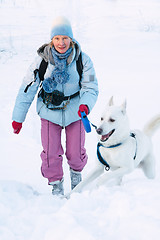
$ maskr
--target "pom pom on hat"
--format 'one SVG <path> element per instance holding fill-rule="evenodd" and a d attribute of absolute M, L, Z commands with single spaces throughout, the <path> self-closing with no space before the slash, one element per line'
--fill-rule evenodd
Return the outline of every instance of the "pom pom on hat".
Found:
<path fill-rule="evenodd" d="M 69 21 L 64 17 L 57 17 L 53 22 L 51 32 L 51 40 L 54 36 L 58 35 L 60 35 L 69 36 L 67 37 L 73 38 L 73 34 L 71 25 Z"/>

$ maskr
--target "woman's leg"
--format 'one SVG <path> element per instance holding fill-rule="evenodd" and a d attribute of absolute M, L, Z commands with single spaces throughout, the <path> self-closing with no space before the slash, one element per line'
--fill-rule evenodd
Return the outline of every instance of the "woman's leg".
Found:
<path fill-rule="evenodd" d="M 66 155 L 70 168 L 74 170 L 75 171 L 81 172 L 85 165 L 86 165 L 88 157 L 86 153 L 86 150 L 84 146 L 85 144 L 85 132 L 84 127 L 81 120 L 79 120 L 69 125 L 65 128 L 66 134 Z"/>
<path fill-rule="evenodd" d="M 41 138 L 43 149 L 42 153 L 41 154 L 42 164 L 41 168 L 42 174 L 45 178 L 48 178 L 48 183 L 52 182 L 63 179 L 62 159 L 63 160 L 62 156 L 64 152 L 61 143 L 61 135 L 62 127 L 47 120 L 43 119 L 41 119 Z"/>

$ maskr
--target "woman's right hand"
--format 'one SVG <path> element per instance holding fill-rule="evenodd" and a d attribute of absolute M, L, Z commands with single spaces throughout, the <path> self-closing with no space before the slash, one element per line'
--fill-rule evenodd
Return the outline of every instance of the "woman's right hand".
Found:
<path fill-rule="evenodd" d="M 87 116 L 89 112 L 88 106 L 87 105 L 81 104 L 79 107 L 78 114 L 80 118 L 81 116 L 81 112 L 83 112 L 84 111 Z"/>
<path fill-rule="evenodd" d="M 19 133 L 22 127 L 22 123 L 21 123 L 14 121 L 12 122 L 12 126 L 14 130 L 15 135 L 16 134 L 20 134 Z"/>

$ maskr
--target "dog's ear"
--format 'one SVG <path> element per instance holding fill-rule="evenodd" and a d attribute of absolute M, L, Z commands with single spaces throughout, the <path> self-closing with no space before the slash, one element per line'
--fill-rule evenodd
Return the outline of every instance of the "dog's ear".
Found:
<path fill-rule="evenodd" d="M 127 103 L 126 98 L 125 100 L 121 106 L 122 112 L 125 116 L 126 113 L 126 109 Z"/>
<path fill-rule="evenodd" d="M 112 96 L 109 101 L 108 104 L 108 106 L 113 106 L 113 96 Z"/>

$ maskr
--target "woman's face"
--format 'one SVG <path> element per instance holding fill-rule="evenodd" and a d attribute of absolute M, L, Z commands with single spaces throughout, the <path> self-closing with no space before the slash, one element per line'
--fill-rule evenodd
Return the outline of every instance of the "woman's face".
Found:
<path fill-rule="evenodd" d="M 56 50 L 57 51 L 62 54 L 63 53 L 64 53 L 68 50 L 70 46 L 71 40 L 68 36 L 58 35 L 56 36 L 54 36 L 52 40 L 52 42 L 54 46 L 54 47 Z"/>

